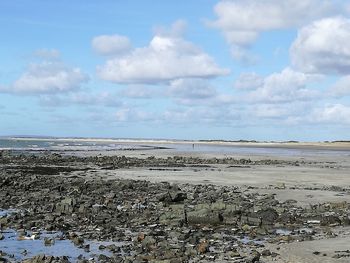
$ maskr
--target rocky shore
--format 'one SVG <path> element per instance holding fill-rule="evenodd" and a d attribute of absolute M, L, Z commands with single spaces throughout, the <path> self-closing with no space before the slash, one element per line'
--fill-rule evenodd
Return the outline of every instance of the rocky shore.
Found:
<path fill-rule="evenodd" d="M 349 236 L 350 214 L 350 202 L 322 202 L 301 207 L 296 200 L 290 199 L 282 201 L 277 199 L 275 194 L 265 194 L 255 190 L 254 187 L 222 186 L 210 184 L 192 184 L 130 180 L 118 178 L 108 179 L 101 175 L 105 171 L 139 168 L 151 170 L 156 169 L 176 169 L 180 167 L 197 167 L 210 169 L 213 164 L 237 167 L 246 167 L 264 165 L 286 165 L 295 167 L 319 164 L 296 161 L 219 158 L 204 159 L 193 157 L 140 158 L 120 156 L 70 157 L 57 154 L 15 155 L 10 152 L 0 152 L 0 262 L 175 262 L 283 262 L 280 247 L 298 242 L 305 242 L 313 240 L 329 240 L 330 244 L 335 237 Z M 38 254 L 23 248 L 13 251 L 9 245 L 10 240 L 23 244 L 37 242 L 52 250 L 64 241 L 66 245 L 73 245 L 76 250 L 76 254 L 50 254 L 45 252 Z M 332 253 L 315 250 L 310 252 L 309 256 L 321 262 L 350 260 L 350 251 L 334 249 Z M 350 194 L 350 189 L 346 186 L 335 189 L 321 189 L 337 191 L 345 195 Z M 286 185 L 278 185 L 275 189 L 284 189 Z"/>

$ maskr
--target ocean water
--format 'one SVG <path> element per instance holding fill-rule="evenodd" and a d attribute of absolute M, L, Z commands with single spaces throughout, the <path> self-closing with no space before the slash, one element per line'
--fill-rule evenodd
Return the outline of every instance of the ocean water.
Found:
<path fill-rule="evenodd" d="M 101 151 L 124 150 L 142 150 L 151 148 L 155 148 L 154 146 L 142 145 L 118 142 L 117 139 L 115 142 L 105 141 L 96 140 L 96 141 L 91 140 L 87 141 L 86 140 L 62 139 L 37 139 L 33 138 L 29 139 L 22 139 L 2 138 L 0 141 L 0 150 L 35 151 L 44 151 L 48 150 L 53 151 Z"/>

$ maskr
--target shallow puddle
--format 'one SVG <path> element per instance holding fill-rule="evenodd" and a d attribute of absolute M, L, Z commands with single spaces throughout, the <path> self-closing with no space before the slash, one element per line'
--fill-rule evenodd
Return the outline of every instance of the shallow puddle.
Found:
<path fill-rule="evenodd" d="M 29 232 L 25 240 L 17 240 L 21 236 L 14 230 L 6 230 L 1 233 L 6 238 L 0 241 L 0 251 L 4 252 L 13 259 L 17 260 L 21 260 L 41 254 L 49 255 L 57 257 L 62 256 L 67 256 L 70 261 L 74 262 L 81 256 L 87 259 L 92 258 L 99 258 L 96 255 L 102 254 L 108 256 L 112 256 L 112 253 L 107 250 L 109 249 L 102 250 L 98 249 L 100 245 L 106 246 L 113 245 L 120 247 L 126 243 L 120 242 L 102 242 L 85 240 L 84 245 L 91 245 L 88 252 L 83 249 L 76 246 L 69 240 L 65 239 L 61 240 L 62 233 L 58 232 L 51 233 L 47 232 L 40 232 L 40 239 L 30 239 L 31 233 Z M 45 246 L 44 239 L 47 238 L 51 238 L 56 241 L 50 246 Z"/>
<path fill-rule="evenodd" d="M 276 234 L 279 235 L 285 236 L 290 235 L 294 232 L 293 231 L 285 229 L 276 229 Z"/>
<path fill-rule="evenodd" d="M 5 217 L 14 213 L 18 213 L 20 211 L 16 209 L 8 209 L 6 210 L 0 209 L 0 218 L 3 217 Z"/>

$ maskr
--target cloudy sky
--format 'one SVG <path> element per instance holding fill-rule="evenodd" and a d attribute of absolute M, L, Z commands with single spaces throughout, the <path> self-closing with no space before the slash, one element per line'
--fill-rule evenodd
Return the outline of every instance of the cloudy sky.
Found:
<path fill-rule="evenodd" d="M 0 57 L 0 135 L 34 135 L 142 138 L 214 139 L 299 140 L 308 141 L 350 139 L 350 2 L 346 0 L 181 0 L 174 1 L 154 0 L 74 0 L 49 1 L 45 0 L 0 0 L 0 30 L 1 34 Z"/>

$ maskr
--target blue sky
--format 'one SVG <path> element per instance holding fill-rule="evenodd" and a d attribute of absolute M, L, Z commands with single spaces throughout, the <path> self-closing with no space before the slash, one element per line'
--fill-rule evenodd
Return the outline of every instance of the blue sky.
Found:
<path fill-rule="evenodd" d="M 1 0 L 0 5 L 0 26 L 2 35 L 0 49 L 0 135 L 33 135 L 144 138 L 292 140 L 308 141 L 350 139 L 350 5 L 348 1 L 308 0 L 194 0 L 166 1 L 162 0 L 124 1 L 63 0 L 59 1 L 20 0 Z"/>

